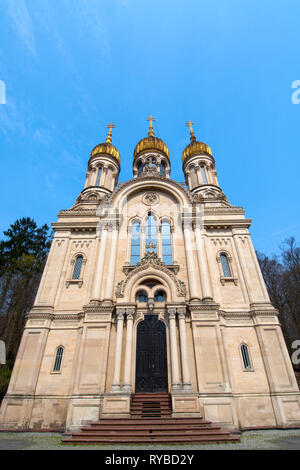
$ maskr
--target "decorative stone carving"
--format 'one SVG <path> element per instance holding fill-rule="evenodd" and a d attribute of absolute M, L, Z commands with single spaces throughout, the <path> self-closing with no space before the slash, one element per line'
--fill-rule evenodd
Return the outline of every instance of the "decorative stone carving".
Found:
<path fill-rule="evenodd" d="M 158 270 L 163 272 L 169 276 L 173 281 L 176 284 L 178 297 L 179 296 L 185 297 L 186 293 L 186 287 L 183 281 L 178 280 L 174 274 L 171 269 L 169 269 L 165 263 L 159 258 L 155 252 L 147 252 L 140 262 L 135 265 L 134 269 L 129 269 L 129 267 L 124 267 L 123 270 L 126 274 L 126 279 L 122 280 L 117 284 L 116 293 L 116 297 L 124 297 L 124 292 L 129 280 L 137 273 L 147 269 L 150 267 Z"/>
<path fill-rule="evenodd" d="M 144 195 L 142 200 L 145 205 L 149 205 L 150 206 L 158 204 L 160 199 L 159 200 L 159 196 L 155 193 L 153 192 L 149 192 Z"/>

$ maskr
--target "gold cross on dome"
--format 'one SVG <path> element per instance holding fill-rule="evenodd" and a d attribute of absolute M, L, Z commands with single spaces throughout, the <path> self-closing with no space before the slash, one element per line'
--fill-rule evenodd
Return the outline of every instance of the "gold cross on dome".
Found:
<path fill-rule="evenodd" d="M 150 121 L 150 128 L 148 134 L 148 136 L 152 136 L 152 137 L 154 136 L 153 125 L 153 121 L 157 121 L 156 120 L 151 114 L 148 118 L 147 116 L 147 121 Z"/>
<path fill-rule="evenodd" d="M 190 129 L 190 139 L 191 141 L 195 141 L 196 140 L 193 129 L 192 125 L 196 124 L 190 120 L 188 121 L 190 122 L 186 123 L 186 127 L 189 127 Z"/>
<path fill-rule="evenodd" d="M 186 127 L 189 127 L 190 128 L 190 132 L 192 136 L 194 133 L 192 125 L 196 124 L 190 120 L 187 124 L 186 122 Z"/>
<path fill-rule="evenodd" d="M 106 140 L 106 142 L 111 143 L 112 128 L 115 128 L 116 127 L 114 123 L 110 122 L 112 123 L 109 123 L 106 127 L 108 130 L 109 128 L 108 134 Z"/>

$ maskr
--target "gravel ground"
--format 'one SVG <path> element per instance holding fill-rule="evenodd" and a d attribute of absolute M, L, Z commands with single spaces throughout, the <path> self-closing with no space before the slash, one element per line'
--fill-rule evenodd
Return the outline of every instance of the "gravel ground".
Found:
<path fill-rule="evenodd" d="M 82 450 L 86 449 L 91 450 L 97 450 L 101 449 L 106 450 L 136 450 L 140 449 L 151 450 L 199 450 L 300 450 L 300 429 L 295 430 L 284 430 L 250 431 L 243 432 L 241 436 L 241 442 L 233 444 L 223 444 L 179 445 L 122 445 L 118 444 L 114 445 L 92 445 L 88 446 L 84 445 L 61 445 L 61 434 L 57 433 L 0 433 L 0 450 Z"/>

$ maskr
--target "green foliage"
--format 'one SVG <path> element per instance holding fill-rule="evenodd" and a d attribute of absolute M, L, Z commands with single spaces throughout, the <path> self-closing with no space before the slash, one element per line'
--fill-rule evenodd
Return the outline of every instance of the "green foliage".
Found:
<path fill-rule="evenodd" d="M 50 246 L 50 239 L 49 228 L 46 224 L 38 228 L 36 222 L 30 218 L 21 218 L 13 223 L 8 230 L 4 232 L 6 239 L 0 241 L 0 275 L 7 271 L 29 275 L 34 271 L 39 271 L 47 254 Z"/>
<path fill-rule="evenodd" d="M 39 228 L 33 219 L 27 217 L 15 221 L 4 233 L 5 238 L 0 241 L 0 338 L 6 342 L 7 355 L 8 361 L 14 362 L 17 352 L 22 334 L 25 321 L 25 314 L 32 307 L 51 242 L 49 227 L 46 224 Z"/>
<path fill-rule="evenodd" d="M 257 252 L 257 255 L 270 298 L 273 305 L 280 313 L 280 320 L 288 348 L 292 353 L 291 346 L 293 341 L 300 338 L 300 248 L 296 246 L 295 239 L 292 237 L 284 241 L 280 248 L 281 252 L 280 256 L 274 256 L 269 257 Z"/>
<path fill-rule="evenodd" d="M 8 386 L 12 371 L 12 364 L 8 364 L 4 365 L 0 365 L 0 402 L 1 400 L 5 394 Z"/>

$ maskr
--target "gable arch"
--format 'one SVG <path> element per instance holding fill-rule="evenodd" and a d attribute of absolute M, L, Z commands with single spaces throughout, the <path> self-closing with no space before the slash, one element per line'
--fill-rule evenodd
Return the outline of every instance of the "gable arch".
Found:
<path fill-rule="evenodd" d="M 129 302 L 134 303 L 136 294 L 141 288 L 141 284 L 147 282 L 147 279 L 156 280 L 160 283 L 163 289 L 165 290 L 168 302 L 182 302 L 182 298 L 186 296 L 186 291 L 184 283 L 178 281 L 173 273 L 166 268 L 157 269 L 151 264 L 145 267 L 139 266 L 134 270 L 122 281 L 118 284 L 116 294 L 117 298 L 120 298 L 120 302 Z"/>
<path fill-rule="evenodd" d="M 171 195 L 174 199 L 177 204 L 182 208 L 188 206 L 192 203 L 191 196 L 187 192 L 185 188 L 178 183 L 172 180 L 168 180 L 162 177 L 156 177 L 155 180 L 147 178 L 143 182 L 143 178 L 131 180 L 127 183 L 122 185 L 112 196 L 111 202 L 113 206 L 121 211 L 125 207 L 128 197 L 135 194 L 151 188 L 151 191 L 159 190 L 167 193 Z"/>

